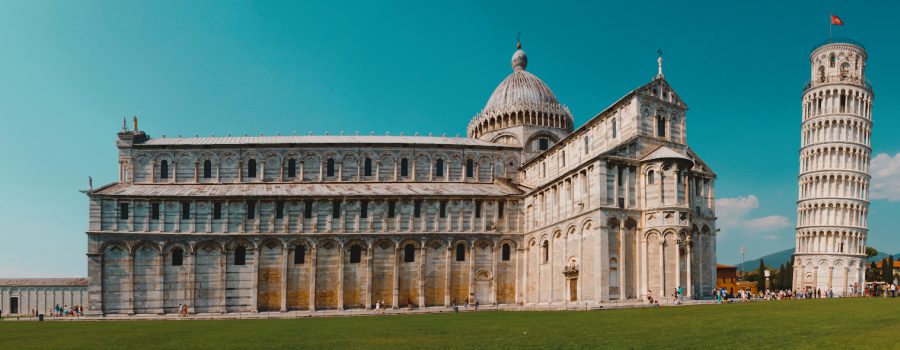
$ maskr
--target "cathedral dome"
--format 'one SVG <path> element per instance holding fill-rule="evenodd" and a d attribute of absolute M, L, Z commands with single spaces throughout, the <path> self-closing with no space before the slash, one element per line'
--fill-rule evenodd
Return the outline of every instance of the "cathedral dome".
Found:
<path fill-rule="evenodd" d="M 555 95 L 545 83 L 538 77 L 526 71 L 527 63 L 527 55 L 520 47 L 513 55 L 511 61 L 513 73 L 506 77 L 495 89 L 481 113 L 483 115 L 492 114 L 498 112 L 506 112 L 548 108 L 553 109 L 561 109 L 560 103 Z"/>

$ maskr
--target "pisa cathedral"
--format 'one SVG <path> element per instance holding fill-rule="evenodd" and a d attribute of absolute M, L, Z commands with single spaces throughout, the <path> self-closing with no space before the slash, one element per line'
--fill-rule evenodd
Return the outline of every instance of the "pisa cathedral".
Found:
<path fill-rule="evenodd" d="M 799 193 L 797 210 L 798 218 L 795 245 L 793 286 L 797 289 L 826 292 L 832 290 L 837 296 L 860 291 L 865 284 L 866 245 L 870 171 L 873 90 L 865 75 L 867 54 L 862 44 L 851 40 L 835 39 L 816 46 L 810 55 L 811 79 L 804 88 L 802 100 L 802 124 L 800 158 Z"/>
<path fill-rule="evenodd" d="M 715 173 L 687 146 L 687 106 L 663 77 L 661 56 L 658 74 L 576 128 L 571 114 L 542 80 L 526 70 L 528 58 L 520 46 L 512 56 L 512 73 L 499 84 L 484 107 L 468 124 L 467 137 L 342 135 L 156 138 L 135 126 L 117 133 L 119 182 L 89 189 L 88 268 L 87 304 L 94 315 L 175 313 L 179 304 L 189 304 L 192 313 L 370 309 L 378 300 L 393 308 L 408 306 L 442 308 L 468 300 L 503 307 L 541 307 L 592 306 L 615 302 L 646 302 L 648 291 L 658 298 L 682 286 L 687 297 L 707 296 L 716 284 L 716 237 L 714 195 Z"/>

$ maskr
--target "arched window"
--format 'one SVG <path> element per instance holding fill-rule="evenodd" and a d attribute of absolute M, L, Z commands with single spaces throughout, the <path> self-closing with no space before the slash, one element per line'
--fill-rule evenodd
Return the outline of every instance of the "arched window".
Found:
<path fill-rule="evenodd" d="M 560 166 L 562 166 L 564 167 L 566 163 L 566 158 L 565 151 L 561 151 L 560 154 Z"/>
<path fill-rule="evenodd" d="M 400 162 L 400 176 L 404 177 L 409 175 L 408 174 L 408 159 L 406 158 L 402 158 Z"/>
<path fill-rule="evenodd" d="M 249 159 L 247 165 L 247 174 L 248 178 L 255 178 L 257 173 L 257 163 L 255 159 Z"/>
<path fill-rule="evenodd" d="M 458 243 L 456 246 L 456 255 L 455 260 L 461 262 L 465 261 L 465 245 L 462 243 Z"/>
<path fill-rule="evenodd" d="M 288 160 L 287 169 L 287 177 L 290 178 L 296 177 L 296 161 L 293 157 Z"/>
<path fill-rule="evenodd" d="M 541 249 L 542 259 L 543 263 L 547 263 L 549 260 L 549 242 L 545 240 L 542 244 Z"/>
<path fill-rule="evenodd" d="M 504 243 L 502 246 L 501 259 L 503 261 L 509 261 L 510 259 L 511 251 L 511 247 L 508 243 Z"/>
<path fill-rule="evenodd" d="M 160 163 L 160 176 L 159 174 L 160 179 L 168 179 L 169 175 L 168 162 L 167 160 L 162 160 Z"/>
<path fill-rule="evenodd" d="M 825 77 L 825 68 L 824 66 L 820 66 L 818 70 L 818 80 L 821 82 L 825 82 L 826 78 Z"/>
<path fill-rule="evenodd" d="M 584 138 L 584 154 L 588 154 L 589 152 L 589 136 L 585 135 Z"/>
<path fill-rule="evenodd" d="M 171 254 L 171 266 L 182 266 L 183 262 L 183 250 L 180 248 L 174 248 Z"/>
<path fill-rule="evenodd" d="M 650 184 L 654 184 L 655 182 L 655 172 L 652 170 L 650 170 L 647 175 L 647 183 Z"/>
<path fill-rule="evenodd" d="M 335 162 L 333 158 L 329 158 L 327 161 L 326 166 L 326 176 L 329 177 L 333 177 L 335 172 Z"/>
<path fill-rule="evenodd" d="M 404 262 L 415 262 L 415 247 L 411 244 L 406 244 L 404 248 Z"/>
<path fill-rule="evenodd" d="M 657 136 L 660 137 L 665 137 L 665 128 L 666 130 L 665 123 L 665 118 L 662 116 L 658 115 L 657 118 Z"/>
<path fill-rule="evenodd" d="M 440 177 L 443 176 L 444 170 L 444 160 L 442 159 L 437 159 L 435 163 L 435 167 L 434 176 Z"/>
<path fill-rule="evenodd" d="M 234 265 L 239 265 L 237 266 L 245 265 L 246 261 L 246 249 L 244 246 L 240 245 L 235 248 L 234 253 Z"/>
<path fill-rule="evenodd" d="M 364 176 L 372 176 L 372 159 L 370 158 L 365 158 L 364 163 Z"/>
<path fill-rule="evenodd" d="M 466 177 L 469 178 L 474 177 L 474 161 L 471 159 L 467 159 L 466 162 L 466 170 L 465 168 Z"/>
<path fill-rule="evenodd" d="M 355 264 L 360 263 L 361 259 L 361 247 L 358 245 L 354 244 L 350 249 L 350 261 L 348 261 L 352 264 Z"/>
<path fill-rule="evenodd" d="M 295 247 L 294 252 L 294 264 L 304 264 L 305 260 L 305 257 L 306 249 L 304 245 L 299 245 Z"/>
<path fill-rule="evenodd" d="M 832 53 L 829 59 L 831 69 L 832 68 L 834 68 L 836 63 L 836 57 L 834 53 Z"/>
<path fill-rule="evenodd" d="M 207 178 L 211 178 L 212 172 L 212 166 L 211 161 L 207 159 L 207 160 L 204 161 L 203 170 L 203 177 L 209 179 Z"/>

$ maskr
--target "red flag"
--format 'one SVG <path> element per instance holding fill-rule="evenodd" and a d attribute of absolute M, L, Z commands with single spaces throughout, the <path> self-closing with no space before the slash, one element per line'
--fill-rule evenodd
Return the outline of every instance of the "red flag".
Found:
<path fill-rule="evenodd" d="M 844 23 L 839 17 L 835 15 L 831 15 L 831 24 L 834 25 L 844 25 Z"/>

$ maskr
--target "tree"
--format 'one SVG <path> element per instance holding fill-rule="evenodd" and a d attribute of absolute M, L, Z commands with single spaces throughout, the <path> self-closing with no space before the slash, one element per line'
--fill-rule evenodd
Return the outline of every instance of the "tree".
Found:
<path fill-rule="evenodd" d="M 765 289 L 765 273 L 766 267 L 763 260 L 761 258 L 760 261 L 757 273 L 758 273 L 757 288 L 758 291 L 764 291 Z"/>
<path fill-rule="evenodd" d="M 865 270 L 866 276 L 866 281 L 869 281 L 874 282 L 880 279 L 880 273 L 875 262 L 873 262 L 875 261 L 871 262 L 869 268 Z"/>
<path fill-rule="evenodd" d="M 783 287 L 781 288 L 792 290 L 793 288 L 793 277 L 794 273 L 792 264 L 787 264 L 786 269 L 785 283 Z"/>
<path fill-rule="evenodd" d="M 881 280 L 887 283 L 893 283 L 893 258 L 894 257 L 890 256 L 882 261 Z"/>
<path fill-rule="evenodd" d="M 780 289 L 784 289 L 787 284 L 787 278 L 785 266 L 784 264 L 781 264 L 778 272 L 779 276 L 778 281 L 779 279 L 778 287 L 779 291 Z"/>
<path fill-rule="evenodd" d="M 870 258 L 875 256 L 878 255 L 878 251 L 875 248 L 867 246 L 866 248 L 866 252 L 867 258 Z"/>

